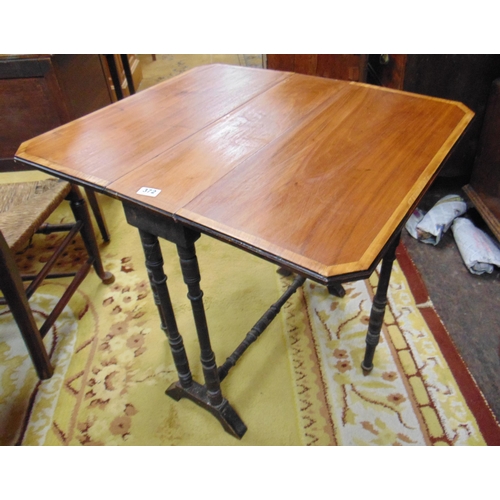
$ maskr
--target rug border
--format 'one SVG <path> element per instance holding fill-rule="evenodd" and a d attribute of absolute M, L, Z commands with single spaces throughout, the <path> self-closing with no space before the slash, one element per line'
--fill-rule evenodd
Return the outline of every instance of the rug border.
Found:
<path fill-rule="evenodd" d="M 444 324 L 432 304 L 419 309 L 430 329 L 449 366 L 452 373 L 476 421 L 485 441 L 488 446 L 500 446 L 500 425 L 478 385 L 469 370 Z M 396 252 L 398 262 L 408 282 L 417 304 L 423 304 L 431 301 L 427 288 L 419 271 L 402 241 Z"/>

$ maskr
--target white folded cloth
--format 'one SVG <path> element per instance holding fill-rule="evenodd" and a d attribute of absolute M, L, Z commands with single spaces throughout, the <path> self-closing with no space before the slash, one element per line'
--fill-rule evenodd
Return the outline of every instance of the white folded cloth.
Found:
<path fill-rule="evenodd" d="M 418 239 L 417 226 L 424 217 L 426 212 L 418 208 L 416 208 L 406 223 L 405 227 L 409 233 L 413 238 Z"/>
<path fill-rule="evenodd" d="M 475 226 L 471 221 L 465 218 L 459 217 L 454 220 L 452 227 L 452 231 L 460 253 L 466 266 L 472 274 L 492 273 L 494 265 L 500 267 L 500 248 L 497 242 L 483 231 Z"/>
<path fill-rule="evenodd" d="M 451 194 L 444 197 L 440 200 L 426 213 L 417 208 L 407 222 L 406 228 L 412 236 L 422 242 L 437 245 L 440 241 L 443 235 L 449 228 L 455 218 L 465 213 L 467 209 L 467 203 L 458 195 Z"/>

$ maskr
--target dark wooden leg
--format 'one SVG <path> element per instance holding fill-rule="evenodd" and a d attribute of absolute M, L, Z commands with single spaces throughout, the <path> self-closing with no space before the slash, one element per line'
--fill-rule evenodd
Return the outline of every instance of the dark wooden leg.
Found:
<path fill-rule="evenodd" d="M 115 278 L 112 273 L 105 271 L 103 267 L 98 246 L 96 240 L 94 232 L 86 204 L 77 186 L 73 185 L 68 197 L 70 205 L 76 220 L 82 221 L 83 225 L 81 229 L 82 238 L 90 257 L 93 259 L 93 265 L 96 272 L 104 284 L 110 284 L 114 282 Z"/>
<path fill-rule="evenodd" d="M 42 380 L 50 378 L 53 374 L 53 370 L 46 350 L 43 343 L 42 337 L 38 329 L 30 309 L 27 297 L 26 297 L 22 280 L 17 271 L 17 266 L 8 246 L 2 234 L 0 232 L 0 272 L 1 280 L 0 285 L 8 306 L 18 326 L 38 376 Z"/>
<path fill-rule="evenodd" d="M 191 302 L 201 353 L 201 362 L 207 389 L 207 395 L 210 403 L 214 406 L 219 406 L 222 402 L 222 396 L 214 353 L 211 346 L 208 329 L 203 302 L 203 293 L 200 287 L 200 274 L 197 259 L 195 253 L 195 246 L 192 244 L 188 247 L 177 246 L 184 280 L 188 288 L 188 297 Z"/>
<path fill-rule="evenodd" d="M 131 95 L 135 94 L 135 88 L 132 75 L 130 66 L 127 54 L 120 54 L 120 56 L 122 64 L 125 74 L 130 93 Z"/>
<path fill-rule="evenodd" d="M 122 91 L 120 79 L 115 59 L 113 54 L 105 54 L 105 56 L 108 66 L 110 74 L 113 84 L 117 100 L 121 100 L 124 96 Z"/>
<path fill-rule="evenodd" d="M 140 229 L 139 232 L 145 256 L 145 262 L 156 306 L 157 306 L 161 322 L 161 328 L 166 334 L 179 377 L 179 382 L 182 388 L 188 388 L 192 386 L 193 382 L 186 353 L 181 335 L 179 333 L 167 285 L 167 278 L 163 269 L 163 259 L 158 239 L 157 237 Z"/>
<path fill-rule="evenodd" d="M 109 232 L 107 226 L 96 197 L 95 191 L 89 188 L 85 188 L 85 190 L 88 200 L 97 223 L 102 236 L 104 242 L 110 242 L 110 237 Z"/>
<path fill-rule="evenodd" d="M 194 244 L 200 236 L 199 232 L 188 228 L 173 220 L 139 205 L 124 203 L 124 210 L 128 223 L 139 229 L 145 252 L 148 270 L 154 277 L 151 286 L 158 296 L 160 316 L 165 319 L 169 341 L 173 337 L 174 342 L 174 358 L 179 374 L 179 381 L 173 382 L 165 393 L 177 401 L 183 398 L 189 399 L 216 417 L 227 432 L 240 439 L 247 429 L 244 423 L 222 394 L 216 360 L 211 345 L 203 302 L 203 293 L 200 287 L 200 273 Z M 158 236 L 177 245 L 183 278 L 188 288 L 188 297 L 191 303 L 201 354 L 201 363 L 205 381 L 204 385 L 192 380 L 182 342 L 178 335 L 174 315 L 166 287 L 161 258 L 157 241 Z M 175 352 L 176 349 L 182 353 L 177 356 Z M 167 319 L 172 322 L 172 326 L 166 323 Z"/>
<path fill-rule="evenodd" d="M 177 400 L 183 397 L 187 397 L 213 414 L 221 423 L 225 430 L 236 437 L 241 438 L 247 430 L 246 426 L 228 402 L 222 395 L 217 367 L 214 353 L 211 346 L 208 328 L 203 303 L 203 293 L 200 287 L 200 275 L 198 263 L 196 256 L 194 243 L 188 243 L 184 245 L 177 245 L 183 277 L 188 289 L 188 297 L 191 302 L 201 353 L 201 361 L 205 382 L 204 386 L 194 383 L 192 388 L 182 388 L 178 383 L 174 384 L 167 390 L 167 394 Z"/>
<path fill-rule="evenodd" d="M 366 345 L 365 356 L 361 366 L 365 373 L 370 372 L 373 368 L 373 360 L 376 348 L 379 342 L 387 301 L 387 293 L 393 264 L 395 257 L 396 249 L 400 240 L 400 235 L 399 233 L 388 249 L 382 261 L 382 266 L 376 293 L 373 301 L 366 340 Z"/>

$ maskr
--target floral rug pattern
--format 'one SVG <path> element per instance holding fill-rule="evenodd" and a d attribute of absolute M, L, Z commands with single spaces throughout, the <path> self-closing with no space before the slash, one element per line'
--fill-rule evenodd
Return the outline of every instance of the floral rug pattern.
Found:
<path fill-rule="evenodd" d="M 290 347 L 294 361 L 298 402 L 303 422 L 303 437 L 305 444 L 372 445 L 472 445 L 484 444 L 484 440 L 470 411 L 429 329 L 421 315 L 399 265 L 395 262 L 389 292 L 389 302 L 385 318 L 381 341 L 377 349 L 372 373 L 364 375 L 360 367 L 364 353 L 365 339 L 372 298 L 376 290 L 378 276 L 375 272 L 369 280 L 346 284 L 346 296 L 341 299 L 331 297 L 325 288 L 308 281 L 295 299 L 286 306 Z M 316 378 L 306 376 L 311 372 L 316 372 Z"/>

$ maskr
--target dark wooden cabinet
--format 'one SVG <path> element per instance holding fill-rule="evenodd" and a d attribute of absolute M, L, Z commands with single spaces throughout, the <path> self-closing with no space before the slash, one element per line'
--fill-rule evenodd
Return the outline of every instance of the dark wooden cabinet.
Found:
<path fill-rule="evenodd" d="M 469 184 L 463 188 L 498 240 L 500 241 L 500 78 L 493 82 L 479 142 L 478 151 Z"/>
<path fill-rule="evenodd" d="M 0 171 L 12 170 L 14 165 L 12 159 L 20 144 L 25 141 L 67 122 L 87 114 L 111 103 L 113 99 L 101 55 L 1 55 L 0 63 Z"/>

